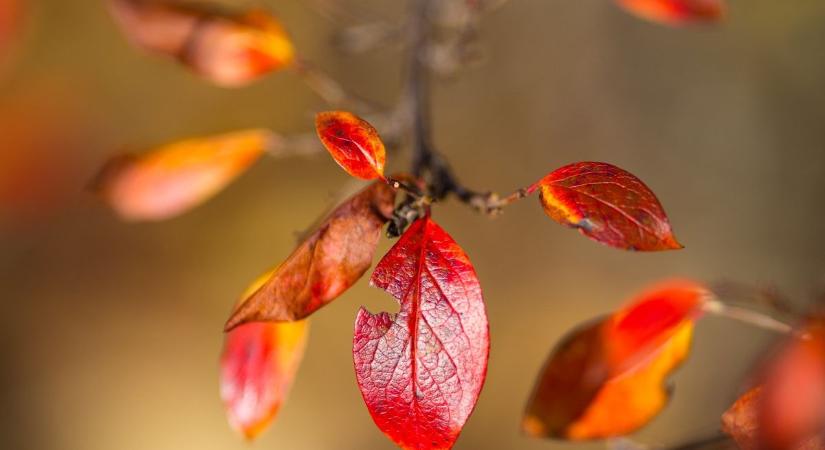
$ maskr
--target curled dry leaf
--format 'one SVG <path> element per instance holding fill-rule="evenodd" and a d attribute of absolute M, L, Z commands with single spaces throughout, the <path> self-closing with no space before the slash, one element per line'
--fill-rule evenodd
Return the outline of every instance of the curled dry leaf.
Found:
<path fill-rule="evenodd" d="M 316 115 L 316 127 L 318 135 L 323 144 L 338 164 L 351 175 L 355 177 L 368 180 L 377 179 L 384 179 L 384 166 L 386 157 L 384 144 L 374 127 L 364 120 L 350 112 L 338 111 L 322 112 Z"/>
<path fill-rule="evenodd" d="M 675 239 L 668 219 L 660 203 L 653 192 L 638 178 L 626 171 L 610 164 L 598 162 L 579 162 L 557 169 L 529 188 L 528 194 L 540 189 L 540 199 L 547 215 L 561 224 L 578 229 L 582 234 L 598 242 L 621 249 L 648 251 L 667 250 L 684 248 Z"/>
<path fill-rule="evenodd" d="M 134 45 L 147 51 L 172 57 L 177 59 L 203 77 L 220 86 L 233 87 L 245 85 L 268 73 L 290 65 L 294 60 L 294 50 L 288 35 L 275 17 L 263 10 L 253 10 L 237 14 L 233 14 L 202 6 L 175 4 L 168 2 L 129 0 L 109 0 L 111 14 L 125 34 Z"/>
<path fill-rule="evenodd" d="M 249 299 L 234 310 L 226 324 L 227 331 L 243 323 L 254 321 L 292 321 L 305 318 L 340 295 L 360 278 L 371 265 L 382 227 L 391 215 L 394 207 L 395 191 L 384 183 L 374 183 L 341 204 L 302 242 L 285 261 L 273 270 L 259 289 L 252 293 Z"/>
<path fill-rule="evenodd" d="M 474 407 L 485 379 L 489 349 L 488 323 L 480 287 L 475 271 L 467 256 L 454 240 L 429 217 L 415 221 L 377 266 L 371 278 L 371 284 L 388 292 L 401 304 L 398 314 L 381 313 L 374 315 L 362 308 L 357 315 L 353 343 L 353 354 L 357 380 L 365 402 L 377 426 L 398 445 L 405 449 L 446 449 L 451 448 Z"/>
<path fill-rule="evenodd" d="M 570 333 L 552 353 L 539 377 L 527 407 L 522 426 L 526 433 L 535 437 L 549 437 L 575 440 L 598 439 L 625 435 L 645 425 L 663 409 L 669 399 L 669 392 L 664 385 L 666 378 L 688 355 L 694 321 L 699 317 L 704 301 L 709 295 L 703 287 L 690 281 L 672 281 L 660 285 L 641 295 L 630 305 L 606 318 L 589 323 Z"/>
<path fill-rule="evenodd" d="M 225 335 L 224 349 L 220 361 L 220 393 L 227 411 L 227 418 L 232 426 L 250 440 L 255 438 L 271 423 L 288 394 L 304 353 L 309 325 L 307 321 L 278 323 L 270 322 L 248 323 L 236 328 Z M 245 298 L 259 288 L 266 278 L 261 276 L 247 291 L 241 298 Z"/>
<path fill-rule="evenodd" d="M 702 22 L 715 22 L 721 20 L 725 13 L 725 5 L 723 0 L 616 0 L 618 4 L 631 13 L 639 17 L 655 22 L 672 25 Z"/>
<path fill-rule="evenodd" d="M 795 336 L 785 343 L 773 357 L 769 359 L 759 373 L 757 386 L 738 399 L 722 418 L 723 430 L 735 439 L 740 448 L 747 450 L 778 449 L 783 450 L 812 450 L 825 448 L 825 321 L 821 317 L 810 320 Z"/>
<path fill-rule="evenodd" d="M 106 164 L 95 179 L 93 186 L 122 218 L 131 221 L 152 221 L 168 219 L 187 211 L 211 198 L 255 162 L 277 137 L 268 130 L 248 130 L 213 136 L 184 140 L 167 145 L 141 155 L 124 155 L 113 158 Z"/>

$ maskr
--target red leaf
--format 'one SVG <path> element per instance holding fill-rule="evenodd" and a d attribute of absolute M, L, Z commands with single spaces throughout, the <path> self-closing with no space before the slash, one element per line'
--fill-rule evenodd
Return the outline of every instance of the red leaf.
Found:
<path fill-rule="evenodd" d="M 385 147 L 376 130 L 366 121 L 351 113 L 342 111 L 333 111 L 316 114 L 316 127 L 318 135 L 323 144 L 338 164 L 351 175 L 355 177 L 368 180 L 377 179 L 384 179 Z"/>
<path fill-rule="evenodd" d="M 775 449 L 800 450 L 825 449 L 825 377 L 825 321 L 821 318 L 813 318 L 792 338 L 787 341 L 766 363 L 758 375 L 758 386 L 741 397 L 723 416 L 723 429 L 736 440 L 740 447 L 746 450 Z"/>
<path fill-rule="evenodd" d="M 525 432 L 534 437 L 553 437 L 577 440 L 606 438 L 625 435 L 644 426 L 665 407 L 670 394 L 664 387 L 665 378 L 688 356 L 693 324 L 701 312 L 701 307 L 708 294 L 703 287 L 688 281 L 677 281 L 662 284 L 641 295 L 630 305 L 608 317 L 588 323 L 570 333 L 552 353 L 538 379 L 526 410 L 522 426 Z"/>
<path fill-rule="evenodd" d="M 648 20 L 665 24 L 677 25 L 695 22 L 715 22 L 724 18 L 725 8 L 723 0 L 617 0 L 618 4 L 631 13 L 637 16 Z"/>
<path fill-rule="evenodd" d="M 398 314 L 379 313 L 375 316 L 361 307 L 356 320 L 353 351 L 357 380 L 366 404 L 377 426 L 398 445 L 406 449 L 446 449 L 452 447 L 475 405 L 486 376 L 489 347 L 488 324 L 480 286 L 475 272 L 467 256 L 454 240 L 427 216 L 413 223 L 376 267 L 370 283 L 385 290 L 399 301 L 401 308 Z"/>
<path fill-rule="evenodd" d="M 248 439 L 253 439 L 273 420 L 288 393 L 304 352 L 308 325 L 306 321 L 267 323 L 261 322 L 245 324 L 226 334 L 224 349 L 221 359 L 220 386 L 221 396 L 226 406 L 228 419 L 231 425 Z"/>
<path fill-rule="evenodd" d="M 285 261 L 270 272 L 262 286 L 253 293 L 248 300 L 234 310 L 226 325 L 227 331 L 243 323 L 253 321 L 291 321 L 304 318 L 338 297 L 364 274 L 371 264 L 382 227 L 390 215 L 394 206 L 394 190 L 384 183 L 374 183 L 340 205 L 301 243 Z"/>
<path fill-rule="evenodd" d="M 548 216 L 560 223 L 578 229 L 584 235 L 598 242 L 614 247 L 631 250 L 653 251 L 684 248 L 674 238 L 667 216 L 655 195 L 643 182 L 633 175 L 613 165 L 597 162 L 579 162 L 557 169 L 529 188 L 528 193 L 540 188 L 540 199 Z"/>
<path fill-rule="evenodd" d="M 253 10 L 237 14 L 219 11 L 214 7 L 133 0 L 109 0 L 110 12 L 117 23 L 133 44 L 147 51 L 175 58 L 206 79 L 220 86 L 229 87 L 243 86 L 270 72 L 289 66 L 294 61 L 294 50 L 288 35 L 275 17 L 265 11 Z"/>

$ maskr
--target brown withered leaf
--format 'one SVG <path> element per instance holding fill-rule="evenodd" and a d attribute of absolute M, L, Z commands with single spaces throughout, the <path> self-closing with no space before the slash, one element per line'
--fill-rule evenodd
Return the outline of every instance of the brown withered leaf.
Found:
<path fill-rule="evenodd" d="M 267 281 L 245 302 L 234 310 L 225 326 L 227 331 L 247 322 L 256 321 L 292 321 L 305 318 L 340 295 L 363 275 L 371 264 L 382 227 L 390 217 L 394 206 L 395 191 L 385 183 L 376 182 L 350 198 L 334 210 L 312 233 L 307 236 L 284 262 L 275 268 Z"/>

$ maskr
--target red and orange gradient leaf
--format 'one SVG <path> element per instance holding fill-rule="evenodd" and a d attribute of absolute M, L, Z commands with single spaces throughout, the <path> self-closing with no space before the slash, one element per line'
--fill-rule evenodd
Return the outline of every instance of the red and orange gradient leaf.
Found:
<path fill-rule="evenodd" d="M 386 156 L 385 147 L 375 128 L 366 121 L 349 112 L 341 111 L 333 111 L 331 112 L 322 112 L 316 115 L 316 128 L 319 138 L 335 160 L 344 170 L 354 177 L 367 180 L 384 179 L 384 168 Z"/>
<path fill-rule="evenodd" d="M 122 219 L 129 221 L 159 221 L 177 216 L 199 205 L 214 196 L 253 164 L 272 143 L 276 137 L 270 131 L 257 129 L 179 141 L 139 155 L 125 155 L 112 158 L 103 168 L 94 181 L 94 187 Z"/>
<path fill-rule="evenodd" d="M 362 307 L 357 316 L 353 344 L 353 354 L 357 380 L 365 402 L 376 424 L 391 440 L 404 449 L 448 449 L 452 447 L 475 406 L 486 376 L 489 347 L 488 323 L 480 286 L 474 269 L 465 253 L 452 238 L 428 216 L 414 222 L 376 267 L 370 283 L 388 292 L 401 304 L 398 314 L 381 313 L 373 315 Z"/>
<path fill-rule="evenodd" d="M 679 366 L 689 352 L 694 322 L 701 314 L 703 303 L 710 296 L 704 287 L 689 281 L 672 281 L 656 286 L 636 299 L 632 304 L 608 317 L 588 323 L 569 334 L 550 356 L 538 380 L 527 406 L 522 425 L 523 431 L 534 437 L 548 437 L 575 440 L 601 439 L 625 435 L 643 427 L 664 408 L 669 398 L 669 391 L 663 386 L 669 374 Z"/>
<path fill-rule="evenodd" d="M 214 84 L 225 87 L 236 87 L 246 85 L 269 73 L 291 65 L 295 58 L 293 46 L 287 34 L 277 19 L 266 11 L 252 10 L 239 13 L 231 13 L 220 11 L 213 7 L 177 4 L 166 2 L 131 0 L 109 0 L 110 13 L 127 37 L 135 46 L 150 52 L 174 58 Z"/>
<path fill-rule="evenodd" d="M 258 289 L 250 295 L 249 299 L 233 311 L 225 326 L 227 331 L 243 323 L 255 321 L 292 321 L 302 319 L 334 300 L 359 279 L 371 265 L 382 227 L 391 215 L 394 207 L 395 191 L 385 183 L 374 183 L 341 204 L 310 234 L 306 237 L 286 260 L 270 272 Z"/>
<path fill-rule="evenodd" d="M 224 349 L 220 362 L 220 393 L 226 408 L 228 420 L 233 428 L 250 440 L 256 438 L 273 420 L 288 394 L 304 353 L 309 325 L 307 321 L 278 323 L 270 322 L 248 323 L 236 328 L 225 335 Z M 256 291 L 265 280 L 262 276 L 247 291 L 242 298 L 246 298 L 250 293 Z"/>
<path fill-rule="evenodd" d="M 789 450 L 811 450 L 825 448 L 825 320 L 817 316 L 811 319 L 769 359 L 759 372 L 757 386 L 741 397 L 722 417 L 723 428 L 743 450 L 778 449 Z"/>
<path fill-rule="evenodd" d="M 616 0 L 619 5 L 629 12 L 641 18 L 655 22 L 671 25 L 682 25 L 692 23 L 700 23 L 717 22 L 725 16 L 725 5 L 723 0 Z"/>
<path fill-rule="evenodd" d="M 577 229 L 584 235 L 605 245 L 628 250 L 653 251 L 680 249 L 684 247 L 675 240 L 668 218 L 657 197 L 641 180 L 623 169 L 602 162 L 579 162 L 557 169 L 529 188 L 528 193 L 539 190 L 541 202 L 547 215 L 559 223 Z"/>

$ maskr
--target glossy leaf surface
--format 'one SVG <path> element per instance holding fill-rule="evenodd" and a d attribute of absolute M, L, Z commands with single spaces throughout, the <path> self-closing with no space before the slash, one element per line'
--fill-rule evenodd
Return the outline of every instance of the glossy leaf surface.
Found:
<path fill-rule="evenodd" d="M 179 141 L 139 155 L 128 155 L 116 157 L 109 161 L 98 175 L 94 186 L 109 204 L 123 219 L 131 221 L 151 221 L 168 219 L 183 213 L 204 202 L 219 192 L 256 161 L 270 144 L 274 136 L 268 130 L 250 130 L 220 135 Z"/>
<path fill-rule="evenodd" d="M 428 217 L 415 221 L 376 267 L 370 283 L 388 292 L 402 305 L 398 314 L 372 314 L 362 307 L 356 319 L 353 354 L 357 380 L 366 404 L 377 426 L 400 447 L 407 449 L 444 449 L 451 448 L 474 407 L 485 379 L 489 349 L 488 324 L 480 286 L 475 272 L 467 256 L 454 240 Z"/>
<path fill-rule="evenodd" d="M 631 13 L 639 17 L 655 22 L 672 25 L 679 25 L 691 23 L 714 22 L 721 20 L 725 13 L 724 0 L 616 0 L 618 4 Z"/>
<path fill-rule="evenodd" d="M 694 321 L 699 315 L 707 293 L 701 286 L 689 281 L 673 281 L 655 287 L 637 298 L 632 304 L 608 317 L 591 322 L 571 332 L 552 353 L 540 375 L 528 404 L 523 422 L 524 432 L 535 437 L 550 437 L 577 440 L 606 438 L 625 435 L 645 425 L 663 409 L 670 396 L 664 384 L 667 377 L 686 357 L 689 351 Z"/>
<path fill-rule="evenodd" d="M 246 85 L 268 73 L 290 65 L 294 59 L 294 50 L 290 40 L 280 23 L 273 15 L 261 10 L 253 10 L 237 14 L 224 12 L 212 7 L 134 0 L 109 0 L 111 14 L 129 40 L 138 47 L 151 52 L 175 58 L 206 79 L 220 86 L 233 87 Z"/>
<path fill-rule="evenodd" d="M 759 373 L 757 387 L 747 392 L 722 416 L 723 430 L 736 440 L 740 448 L 747 450 L 775 449 L 800 450 L 811 450 L 825 448 L 825 322 L 820 317 L 809 321 L 799 332 L 798 336 L 789 339 L 767 362 Z"/>
<path fill-rule="evenodd" d="M 305 318 L 340 295 L 360 278 L 371 265 L 382 227 L 391 215 L 394 205 L 394 190 L 384 183 L 374 183 L 340 205 L 310 234 L 306 237 L 286 260 L 274 269 L 260 288 L 253 293 L 247 301 L 234 310 L 226 325 L 227 330 L 249 321 L 291 321 Z"/>
<path fill-rule="evenodd" d="M 368 180 L 384 178 L 384 166 L 386 157 L 384 145 L 376 130 L 366 121 L 351 113 L 342 111 L 320 112 L 316 117 L 316 129 L 319 137 L 323 144 L 338 164 L 351 175 L 355 177 Z"/>
<path fill-rule="evenodd" d="M 539 189 L 541 202 L 547 215 L 561 224 L 578 229 L 584 235 L 598 242 L 621 249 L 650 251 L 677 249 L 683 248 L 674 238 L 668 218 L 654 193 L 639 179 L 626 171 L 610 164 L 598 162 L 579 162 L 557 169 L 529 188 L 528 193 Z"/>

